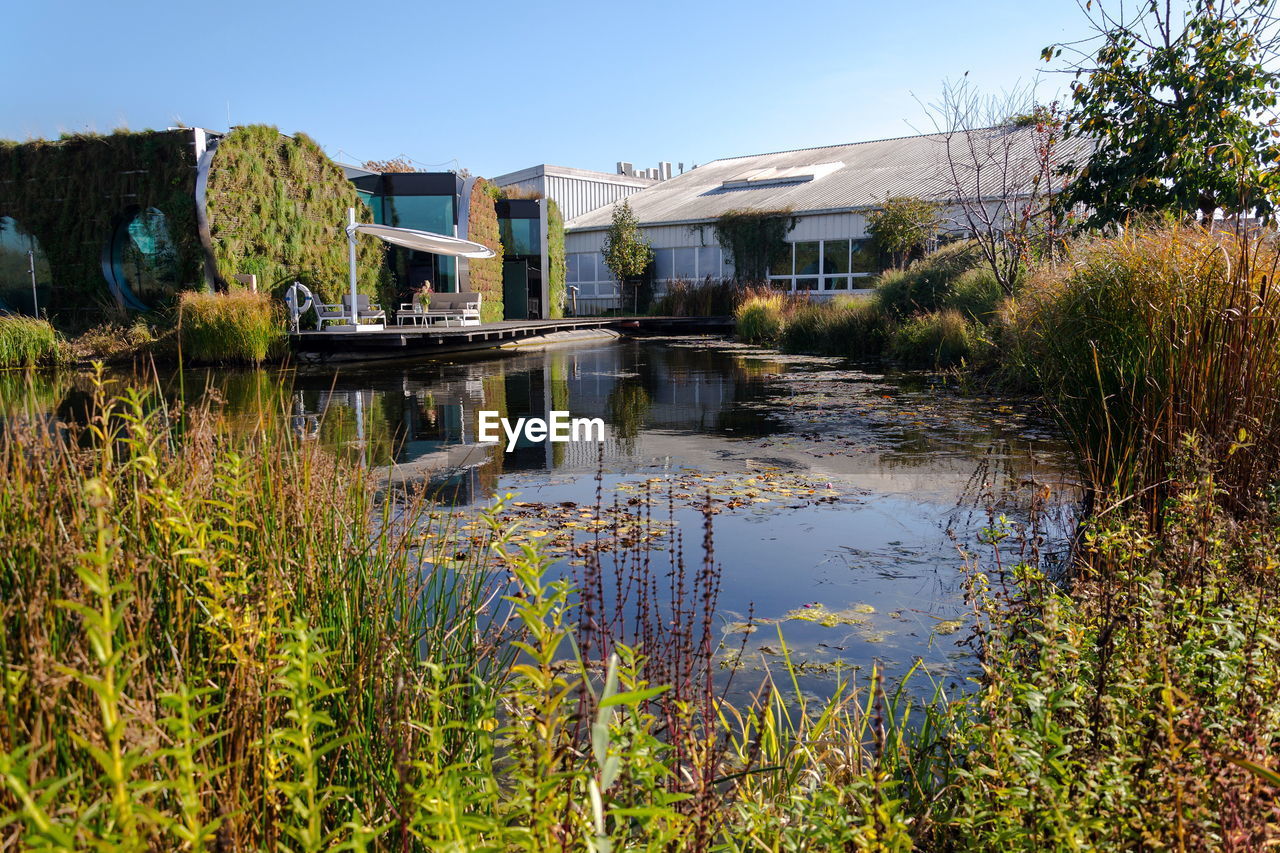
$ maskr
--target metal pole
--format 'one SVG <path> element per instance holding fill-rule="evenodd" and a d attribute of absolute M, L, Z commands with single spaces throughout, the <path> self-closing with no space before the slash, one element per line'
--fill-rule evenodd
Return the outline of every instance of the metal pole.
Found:
<path fill-rule="evenodd" d="M 348 208 L 348 225 L 347 230 L 349 246 L 349 277 L 351 308 L 351 323 L 354 331 L 358 324 L 357 293 L 356 239 L 355 223 L 355 208 Z"/>
<path fill-rule="evenodd" d="M 34 250 L 28 250 L 29 270 L 31 280 L 33 303 L 33 315 L 39 317 L 39 312 L 37 290 L 36 274 L 34 260 Z"/>

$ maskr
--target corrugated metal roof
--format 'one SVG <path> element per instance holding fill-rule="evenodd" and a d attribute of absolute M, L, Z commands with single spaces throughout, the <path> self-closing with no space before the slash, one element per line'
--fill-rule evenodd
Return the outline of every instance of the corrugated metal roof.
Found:
<path fill-rule="evenodd" d="M 789 208 L 798 214 L 879 207 L 887 197 L 911 196 L 945 201 L 958 196 L 946 161 L 947 134 L 925 135 L 796 150 L 716 160 L 626 197 L 642 225 L 708 221 L 730 210 L 770 210 Z M 993 163 L 977 177 L 971 167 L 959 177 L 967 186 L 964 197 L 998 197 L 1028 191 L 1037 172 L 1037 149 L 1041 139 L 1032 127 L 999 127 L 951 135 L 952 150 L 966 152 L 971 144 L 977 152 L 1009 152 L 1008 184 L 998 177 Z M 586 230 L 607 227 L 611 221 L 612 207 L 604 207 L 567 222 L 569 230 Z M 1089 140 L 1078 138 L 1059 143 L 1058 160 L 1088 148 Z M 744 186 L 754 175 L 793 175 L 795 181 L 762 180 Z M 957 161 L 972 163 L 974 159 L 962 156 Z M 839 169 L 819 168 L 838 162 Z M 804 167 L 817 167 L 807 174 Z"/>

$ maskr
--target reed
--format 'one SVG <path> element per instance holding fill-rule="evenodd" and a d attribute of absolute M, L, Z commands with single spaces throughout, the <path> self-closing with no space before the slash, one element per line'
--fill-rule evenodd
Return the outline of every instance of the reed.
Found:
<path fill-rule="evenodd" d="M 0 368 L 27 367 L 56 362 L 60 356 L 60 344 L 58 335 L 46 320 L 16 315 L 0 315 Z"/>
<path fill-rule="evenodd" d="M 244 290 L 223 293 L 183 292 L 179 302 L 179 337 L 184 357 L 195 362 L 223 364 L 234 363 L 258 364 L 270 356 L 279 355 L 284 342 L 284 330 L 281 310 L 267 295 Z"/>
<path fill-rule="evenodd" d="M 1185 436 L 1196 436 L 1207 456 L 1219 462 L 1223 498 L 1237 509 L 1258 508 L 1280 460 L 1280 302 L 1274 284 L 1280 249 L 1272 235 L 1260 239 L 1195 228 L 1134 229 L 1119 237 L 1087 239 L 1071 248 L 1069 263 L 1042 270 L 1009 312 L 1006 336 L 1015 371 L 1026 375 L 1054 404 L 1077 447 L 1085 475 L 1102 502 L 1134 498 L 1154 521 L 1169 494 L 1172 463 Z"/>

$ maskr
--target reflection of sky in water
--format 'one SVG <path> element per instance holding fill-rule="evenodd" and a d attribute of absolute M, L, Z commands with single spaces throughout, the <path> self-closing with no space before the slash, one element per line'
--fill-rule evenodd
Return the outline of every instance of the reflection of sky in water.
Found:
<path fill-rule="evenodd" d="M 752 604 L 757 617 L 772 620 L 813 605 L 853 615 L 833 627 L 796 619 L 781 623 L 793 658 L 809 667 L 801 685 L 820 692 L 834 663 L 865 668 L 878 659 L 900 674 L 920 655 L 938 675 L 963 675 L 972 658 L 953 622 L 966 616 L 957 542 L 974 548 L 990 507 L 1017 520 L 1033 492 L 1047 484 L 1052 494 L 1070 496 L 1068 457 L 1045 423 L 1030 416 L 1019 401 L 958 395 L 911 377 L 896 377 L 816 359 L 786 357 L 731 345 L 686 340 L 579 345 L 484 359 L 437 360 L 299 371 L 187 374 L 187 396 L 197 396 L 208 380 L 232 415 L 256 424 L 262 411 L 288 412 L 284 420 L 299 433 L 369 462 L 394 480 L 434 483 L 446 498 L 464 505 L 485 504 L 494 493 L 515 492 L 529 502 L 592 504 L 599 446 L 524 443 L 511 454 L 477 442 L 477 412 L 491 408 L 512 419 L 566 409 L 576 417 L 602 417 L 613 432 L 603 448 L 606 494 L 618 484 L 697 471 L 723 475 L 724 488 L 748 474 L 770 469 L 840 495 L 833 503 L 779 499 L 727 509 L 714 517 L 716 558 L 724 569 L 720 609 L 726 627 L 742 619 Z M 778 652 L 777 625 L 762 624 L 746 643 L 748 665 Z M 688 542 L 700 542 L 701 516 L 687 505 L 676 514 Z M 1070 523 L 1063 513 L 1049 524 L 1049 550 L 1060 550 Z M 727 634 L 725 644 L 737 648 L 743 635 Z M 690 563 L 701 560 L 697 548 L 685 546 Z"/>

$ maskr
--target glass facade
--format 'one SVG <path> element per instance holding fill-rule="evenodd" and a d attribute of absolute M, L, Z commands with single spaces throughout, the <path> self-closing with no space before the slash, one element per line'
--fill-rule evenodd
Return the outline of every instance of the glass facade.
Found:
<path fill-rule="evenodd" d="M 789 245 L 790 253 L 770 268 L 770 284 L 777 289 L 787 291 L 841 291 L 868 286 L 870 276 L 881 269 L 873 251 L 868 248 L 865 240 L 838 239 L 834 240 L 796 242 Z"/>
<path fill-rule="evenodd" d="M 654 279 L 658 282 L 677 280 L 699 281 L 708 278 L 719 279 L 731 275 L 731 268 L 724 264 L 721 249 L 717 246 L 710 247 L 687 247 L 658 249 L 654 250 Z"/>
<path fill-rule="evenodd" d="M 113 293 L 126 307 L 136 310 L 148 310 L 158 302 L 173 294 L 178 286 L 178 268 L 176 252 L 164 214 L 156 208 L 147 208 L 124 218 L 116 228 L 104 252 L 104 270 Z"/>
<path fill-rule="evenodd" d="M 48 310 L 51 276 L 49 265 L 37 239 L 28 233 L 12 217 L 0 217 L 0 310 L 13 311 L 29 314 L 37 314 L 37 309 Z M 33 260 L 35 276 L 35 293 L 33 298 L 32 271 Z"/>
<path fill-rule="evenodd" d="M 504 255 L 541 255 L 541 247 L 540 222 L 536 219 L 514 218 L 499 219 L 500 234 L 503 246 Z"/>

